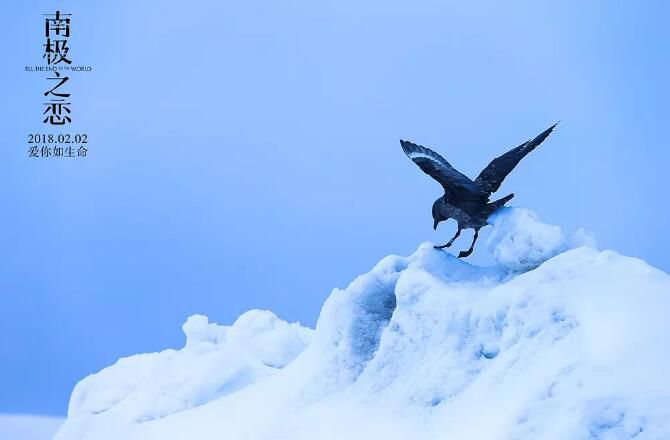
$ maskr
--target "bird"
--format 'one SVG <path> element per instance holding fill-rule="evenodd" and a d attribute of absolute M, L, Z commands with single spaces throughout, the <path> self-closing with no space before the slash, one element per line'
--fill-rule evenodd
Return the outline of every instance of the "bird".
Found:
<path fill-rule="evenodd" d="M 534 138 L 523 143 L 491 161 L 480 173 L 474 181 L 454 168 L 450 163 L 439 154 L 429 148 L 404 140 L 399 140 L 403 151 L 420 169 L 438 182 L 444 190 L 444 194 L 435 201 L 432 207 L 433 227 L 435 231 L 439 223 L 452 218 L 457 221 L 457 232 L 446 244 L 433 248 L 441 249 L 450 247 L 464 229 L 474 229 L 474 238 L 468 250 L 459 252 L 458 258 L 465 258 L 472 254 L 480 229 L 488 224 L 487 220 L 491 214 L 503 206 L 514 197 L 514 192 L 493 202 L 489 201 L 492 194 L 498 190 L 504 180 L 523 158 L 541 144 L 557 126 L 557 122 Z"/>

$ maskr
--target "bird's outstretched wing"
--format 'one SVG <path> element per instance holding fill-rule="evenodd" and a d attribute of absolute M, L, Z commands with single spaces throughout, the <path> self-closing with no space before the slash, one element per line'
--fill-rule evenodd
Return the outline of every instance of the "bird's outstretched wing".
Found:
<path fill-rule="evenodd" d="M 487 199 L 487 195 L 469 178 L 458 171 L 445 159 L 437 153 L 425 147 L 404 140 L 400 140 L 402 148 L 406 155 L 425 172 L 441 184 L 444 189 L 447 196 L 464 200 Z"/>
<path fill-rule="evenodd" d="M 489 195 L 497 191 L 505 178 L 526 155 L 532 151 L 546 139 L 558 123 L 556 123 L 540 134 L 533 139 L 526 142 L 496 158 L 483 170 L 475 180 L 476 184 Z"/>

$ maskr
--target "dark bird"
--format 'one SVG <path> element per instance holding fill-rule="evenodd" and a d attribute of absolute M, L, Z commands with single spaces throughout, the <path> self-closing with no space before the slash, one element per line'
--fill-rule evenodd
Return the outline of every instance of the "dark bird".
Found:
<path fill-rule="evenodd" d="M 513 193 L 493 202 L 489 202 L 490 195 L 497 191 L 505 178 L 524 157 L 544 141 L 557 125 L 556 123 L 533 139 L 525 142 L 493 160 L 479 175 L 474 181 L 458 171 L 444 158 L 430 149 L 408 141 L 400 140 L 403 152 L 427 174 L 440 183 L 444 190 L 444 195 L 437 199 L 432 205 L 433 226 L 435 230 L 439 223 L 453 217 L 459 225 L 455 235 L 444 245 L 434 247 L 439 249 L 451 246 L 463 229 L 471 228 L 475 230 L 473 241 L 469 249 L 459 253 L 458 257 L 463 258 L 471 255 L 478 237 L 478 230 L 487 225 L 487 220 L 490 215 L 514 197 Z"/>

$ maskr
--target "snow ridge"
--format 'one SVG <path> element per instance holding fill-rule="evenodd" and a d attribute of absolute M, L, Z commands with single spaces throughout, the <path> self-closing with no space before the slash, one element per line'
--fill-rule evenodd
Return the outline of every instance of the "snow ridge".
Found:
<path fill-rule="evenodd" d="M 213 438 L 286 440 L 313 439 L 457 439 L 480 440 L 546 439 L 670 439 L 670 382 L 665 379 L 669 357 L 665 339 L 670 330 L 665 311 L 670 310 L 670 276 L 637 259 L 595 249 L 594 240 L 582 231 L 567 235 L 560 228 L 542 223 L 533 211 L 508 207 L 489 219 L 495 228 L 487 245 L 498 263 L 491 267 L 475 267 L 425 243 L 409 257 L 389 256 L 344 289 L 335 289 L 326 301 L 314 331 L 282 321 L 269 312 L 249 311 L 229 327 L 210 324 L 205 316 L 190 317 L 184 326 L 187 342 L 183 349 L 130 357 L 81 381 L 73 392 L 67 421 L 55 439 L 206 439 Z"/>

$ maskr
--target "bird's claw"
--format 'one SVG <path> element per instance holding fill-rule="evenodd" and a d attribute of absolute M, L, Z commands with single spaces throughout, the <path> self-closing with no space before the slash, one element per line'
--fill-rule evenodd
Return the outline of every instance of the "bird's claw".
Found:
<path fill-rule="evenodd" d="M 467 250 L 469 251 L 460 251 L 458 257 L 459 258 L 464 258 L 470 256 L 472 252 L 472 250 Z"/>

